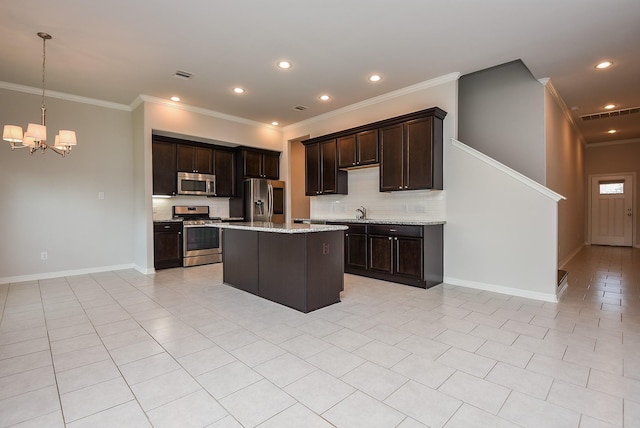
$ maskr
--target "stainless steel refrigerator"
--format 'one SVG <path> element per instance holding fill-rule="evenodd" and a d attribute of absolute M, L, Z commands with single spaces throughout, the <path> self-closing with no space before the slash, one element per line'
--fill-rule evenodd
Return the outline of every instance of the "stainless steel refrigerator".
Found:
<path fill-rule="evenodd" d="M 244 203 L 245 221 L 260 221 L 278 223 L 285 223 L 285 184 L 283 181 L 263 179 L 244 179 Z"/>

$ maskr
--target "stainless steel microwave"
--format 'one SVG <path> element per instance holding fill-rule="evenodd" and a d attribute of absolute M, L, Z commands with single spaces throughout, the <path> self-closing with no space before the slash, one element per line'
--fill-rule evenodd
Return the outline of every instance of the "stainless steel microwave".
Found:
<path fill-rule="evenodd" d="M 216 196 L 216 184 L 215 175 L 183 172 L 177 172 L 177 182 L 178 194 L 185 195 Z"/>

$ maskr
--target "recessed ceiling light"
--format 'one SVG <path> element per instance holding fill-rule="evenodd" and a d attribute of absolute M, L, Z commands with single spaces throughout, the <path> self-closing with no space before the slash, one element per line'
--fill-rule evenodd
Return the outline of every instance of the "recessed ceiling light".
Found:
<path fill-rule="evenodd" d="M 320 96 L 319 95 L 319 99 L 323 101 L 327 101 L 331 98 L 329 97 L 331 96 L 324 94 Z"/>
<path fill-rule="evenodd" d="M 614 104 L 608 104 L 602 107 L 605 109 L 610 110 L 615 108 L 617 106 Z"/>
<path fill-rule="evenodd" d="M 616 133 L 618 131 L 615 129 L 611 129 L 607 131 L 607 133 L 612 134 Z"/>
<path fill-rule="evenodd" d="M 278 126 L 279 124 L 279 122 L 275 121 L 274 121 L 270 123 L 274 126 Z"/>
<path fill-rule="evenodd" d="M 233 92 L 237 94 L 243 94 L 247 91 L 246 90 L 240 87 L 235 87 L 234 89 L 233 87 Z"/>
<path fill-rule="evenodd" d="M 180 97 L 176 96 L 172 96 L 170 99 L 172 100 L 170 101 L 179 102 L 181 100 Z"/>
<path fill-rule="evenodd" d="M 279 61 L 277 65 L 278 65 L 279 68 L 284 69 L 288 69 L 292 67 L 292 65 L 289 61 L 283 60 L 281 61 Z"/>
<path fill-rule="evenodd" d="M 372 82 L 377 82 L 381 80 L 381 76 L 376 74 L 372 74 L 374 75 L 369 76 L 368 80 Z"/>
<path fill-rule="evenodd" d="M 599 63 L 594 67 L 597 69 L 604 69 L 608 68 L 613 65 L 613 62 L 609 61 L 604 61 Z"/>

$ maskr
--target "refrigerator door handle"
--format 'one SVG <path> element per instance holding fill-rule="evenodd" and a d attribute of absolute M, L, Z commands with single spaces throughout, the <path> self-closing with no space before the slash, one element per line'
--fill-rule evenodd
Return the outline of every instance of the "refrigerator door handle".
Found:
<path fill-rule="evenodd" d="M 268 186 L 268 221 L 270 222 L 272 221 L 273 211 L 273 186 L 269 181 Z"/>

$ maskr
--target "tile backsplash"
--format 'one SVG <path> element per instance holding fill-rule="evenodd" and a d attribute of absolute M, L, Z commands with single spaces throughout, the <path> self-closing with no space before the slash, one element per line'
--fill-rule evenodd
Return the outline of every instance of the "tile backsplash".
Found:
<path fill-rule="evenodd" d="M 445 191 L 441 190 L 430 191 L 424 190 L 389 192 L 379 192 L 379 167 L 367 168 L 348 171 L 348 195 L 324 195 L 312 197 L 310 206 L 311 218 L 324 219 L 347 219 L 356 217 L 356 209 L 363 205 L 366 209 L 368 218 L 377 219 L 398 219 L 424 221 L 445 221 Z"/>
<path fill-rule="evenodd" d="M 210 198 L 199 196 L 176 196 L 171 198 L 153 198 L 153 220 L 155 221 L 171 219 L 172 215 L 172 207 L 175 205 L 208 205 L 210 208 L 210 216 L 215 217 L 229 218 L 229 198 Z"/>

